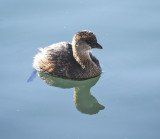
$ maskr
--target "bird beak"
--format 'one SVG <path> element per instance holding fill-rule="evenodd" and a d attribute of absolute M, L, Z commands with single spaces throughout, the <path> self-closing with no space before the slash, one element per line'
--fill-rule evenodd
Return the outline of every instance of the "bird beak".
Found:
<path fill-rule="evenodd" d="M 95 47 L 95 48 L 102 49 L 103 49 L 101 45 L 97 43 Z"/>

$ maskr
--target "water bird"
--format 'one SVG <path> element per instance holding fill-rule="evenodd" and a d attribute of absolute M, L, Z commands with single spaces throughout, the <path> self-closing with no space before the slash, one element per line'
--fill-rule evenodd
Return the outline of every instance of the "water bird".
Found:
<path fill-rule="evenodd" d="M 73 43 L 66 42 L 62 42 L 50 45 L 50 46 L 44 48 L 40 48 L 40 52 L 39 53 L 35 55 L 33 63 L 33 68 L 37 70 L 38 71 L 46 73 L 55 77 L 74 80 L 84 80 L 98 76 L 101 74 L 102 70 L 98 60 L 90 51 L 91 49 L 95 48 L 102 49 L 102 47 L 97 41 L 96 35 L 93 32 L 84 30 L 84 31 L 77 32 L 73 37 L 72 42 Z"/>

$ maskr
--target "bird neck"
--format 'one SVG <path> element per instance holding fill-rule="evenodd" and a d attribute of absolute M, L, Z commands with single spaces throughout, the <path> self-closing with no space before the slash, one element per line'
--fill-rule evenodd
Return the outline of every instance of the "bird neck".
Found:
<path fill-rule="evenodd" d="M 85 72 L 83 72 L 83 76 L 87 77 L 85 78 L 94 77 L 100 75 L 101 71 L 101 68 L 94 62 L 92 60 L 89 53 L 89 50 L 85 50 L 84 48 L 89 47 L 84 45 L 86 44 L 77 44 L 73 42 L 75 41 L 72 41 L 72 46 L 73 56 L 77 62 Z"/>
<path fill-rule="evenodd" d="M 82 68 L 83 69 L 87 68 L 88 63 L 89 64 L 93 64 L 92 59 L 91 59 L 89 54 L 89 50 L 84 50 L 78 45 L 80 44 L 74 44 L 73 46 L 72 44 L 73 55 L 75 59 L 80 65 Z M 85 47 L 84 45 L 83 47 Z"/>

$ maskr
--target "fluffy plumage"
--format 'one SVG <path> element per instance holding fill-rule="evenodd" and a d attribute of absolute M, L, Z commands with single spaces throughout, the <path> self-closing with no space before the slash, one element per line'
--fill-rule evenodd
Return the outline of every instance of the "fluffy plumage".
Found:
<path fill-rule="evenodd" d="M 90 78 L 95 77 L 101 74 L 101 68 L 99 64 L 99 62 L 88 50 L 90 46 L 85 42 L 87 41 L 81 41 L 81 44 L 78 44 L 79 40 L 83 38 L 78 38 L 78 39 L 74 37 L 72 42 L 72 43 L 73 44 L 66 42 L 62 42 L 55 44 L 54 44 L 43 49 L 40 49 L 41 52 L 40 52 L 36 55 L 34 59 L 33 66 L 36 70 L 41 71 L 54 76 L 57 77 L 68 79 L 77 80 L 82 80 Z M 73 43 L 76 39 L 76 43 L 77 44 Z M 85 38 L 86 40 L 87 38 L 87 37 Z M 84 38 L 84 34 L 83 37 Z"/>

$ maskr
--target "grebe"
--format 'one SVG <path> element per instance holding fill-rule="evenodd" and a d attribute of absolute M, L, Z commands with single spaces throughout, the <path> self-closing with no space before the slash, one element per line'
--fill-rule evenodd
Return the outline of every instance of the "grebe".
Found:
<path fill-rule="evenodd" d="M 102 71 L 99 62 L 96 58 L 89 50 L 93 48 L 103 49 L 102 48 L 102 46 L 97 43 L 97 41 L 96 37 L 94 33 L 90 31 L 80 31 L 75 34 L 73 38 L 72 43 L 64 42 L 57 43 L 50 46 L 46 47 L 43 49 L 41 48 L 39 53 L 34 57 L 33 66 L 37 71 L 40 71 L 56 77 L 74 80 L 83 80 L 95 77 L 100 75 Z"/>

